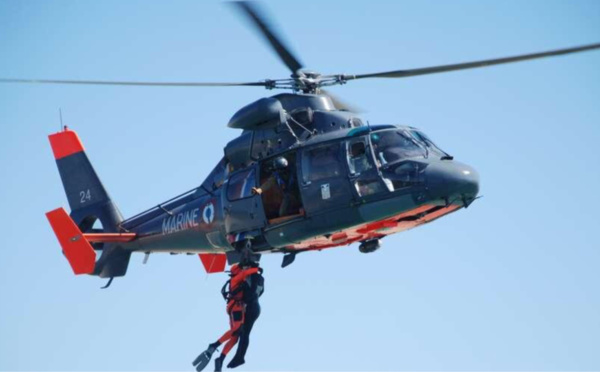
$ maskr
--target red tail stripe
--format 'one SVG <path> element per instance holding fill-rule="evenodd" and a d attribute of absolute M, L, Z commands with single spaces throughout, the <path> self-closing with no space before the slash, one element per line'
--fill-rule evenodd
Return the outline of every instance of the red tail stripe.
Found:
<path fill-rule="evenodd" d="M 76 153 L 84 151 L 84 148 L 76 132 L 66 129 L 64 131 L 49 135 L 49 138 L 54 155 L 56 160 L 63 158 Z"/>

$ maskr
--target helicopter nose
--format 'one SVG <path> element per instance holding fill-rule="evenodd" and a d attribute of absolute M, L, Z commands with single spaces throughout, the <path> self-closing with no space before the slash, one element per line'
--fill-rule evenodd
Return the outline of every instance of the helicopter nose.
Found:
<path fill-rule="evenodd" d="M 429 165 L 425 170 L 426 184 L 432 199 L 443 198 L 450 200 L 460 198 L 467 207 L 475 198 L 479 191 L 479 174 L 475 169 L 463 163 L 452 161 L 441 161 Z"/>

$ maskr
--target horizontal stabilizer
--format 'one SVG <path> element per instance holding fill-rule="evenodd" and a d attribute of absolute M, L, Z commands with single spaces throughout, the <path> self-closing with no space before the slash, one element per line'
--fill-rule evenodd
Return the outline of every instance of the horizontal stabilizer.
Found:
<path fill-rule="evenodd" d="M 83 274 L 90 274 L 94 272 L 96 258 L 96 254 L 89 242 L 84 238 L 83 234 L 75 223 L 62 207 L 46 213 L 46 215 L 53 230 L 62 248 L 64 254 L 76 275 Z"/>
<path fill-rule="evenodd" d="M 83 236 L 87 241 L 92 243 L 99 242 L 109 243 L 124 242 L 128 242 L 133 240 L 137 237 L 135 233 L 84 233 Z"/>
<path fill-rule="evenodd" d="M 200 259 L 207 273 L 211 273 L 224 272 L 225 270 L 227 260 L 225 254 L 207 254 L 201 253 L 203 254 L 199 254 Z"/>

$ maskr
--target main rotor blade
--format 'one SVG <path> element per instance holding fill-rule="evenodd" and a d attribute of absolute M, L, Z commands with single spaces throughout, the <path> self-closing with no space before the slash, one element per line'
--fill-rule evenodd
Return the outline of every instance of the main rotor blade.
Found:
<path fill-rule="evenodd" d="M 218 87 L 241 86 L 268 86 L 269 82 L 265 81 L 261 82 L 234 82 L 230 83 L 222 82 L 143 82 L 121 81 L 107 81 L 85 80 L 56 80 L 34 79 L 10 79 L 0 78 L 0 83 L 21 83 L 44 84 L 61 84 L 84 85 L 98 85 L 121 86 L 136 86 L 159 87 Z"/>
<path fill-rule="evenodd" d="M 256 5 L 251 2 L 243 1 L 235 1 L 230 3 L 235 5 L 237 9 L 247 16 L 253 23 L 256 28 L 265 38 L 284 63 L 291 71 L 294 74 L 303 67 L 302 63 L 291 53 L 290 49 L 284 44 L 283 39 L 267 22 L 268 17 L 264 13 L 260 11 Z"/>
<path fill-rule="evenodd" d="M 400 78 L 437 73 L 490 66 L 495 65 L 522 61 L 566 54 L 581 52 L 600 48 L 600 43 L 592 44 L 569 48 L 516 56 L 494 59 L 463 63 L 412 69 L 383 72 L 366 74 L 345 76 L 347 80 L 367 78 Z"/>

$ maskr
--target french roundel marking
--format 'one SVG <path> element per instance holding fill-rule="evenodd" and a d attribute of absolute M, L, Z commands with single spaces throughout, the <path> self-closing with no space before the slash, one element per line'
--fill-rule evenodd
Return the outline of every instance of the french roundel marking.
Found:
<path fill-rule="evenodd" d="M 215 211 L 214 210 L 214 204 L 210 201 L 204 208 L 202 214 L 202 218 L 203 222 L 207 224 L 211 224 L 213 222 L 214 218 Z"/>

